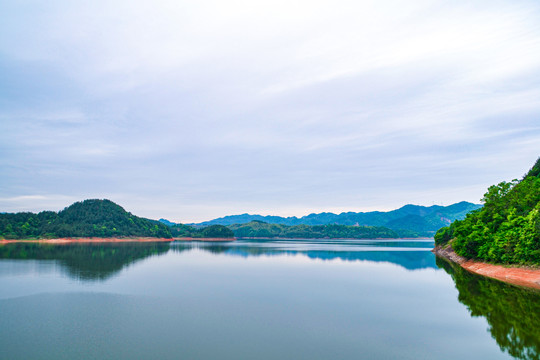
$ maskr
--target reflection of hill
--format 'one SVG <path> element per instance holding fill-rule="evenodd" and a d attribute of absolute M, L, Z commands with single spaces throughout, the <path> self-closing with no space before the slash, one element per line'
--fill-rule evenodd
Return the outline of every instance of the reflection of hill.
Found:
<path fill-rule="evenodd" d="M 169 243 L 150 243 L 80 244 L 58 245 L 48 245 L 28 243 L 14 243 L 0 246 L 0 258 L 11 259 L 40 260 L 56 260 L 70 277 L 85 281 L 104 280 L 112 276 L 127 266 L 135 262 L 151 256 L 166 253 L 169 248 Z"/>
<path fill-rule="evenodd" d="M 540 292 L 516 287 L 496 280 L 470 273 L 458 266 L 437 257 L 436 261 L 438 266 L 445 269 L 453 278 L 459 293 L 459 301 L 467 307 L 472 316 L 484 316 L 490 325 L 489 331 L 502 350 L 519 359 L 540 359 Z"/>
<path fill-rule="evenodd" d="M 260 256 L 274 256 L 287 254 L 291 255 L 302 254 L 312 259 L 331 260 L 338 259 L 346 261 L 360 261 L 389 262 L 403 267 L 409 270 L 413 270 L 425 268 L 437 268 L 433 254 L 429 251 L 371 251 L 323 250 L 297 250 L 258 246 L 252 246 L 248 245 L 244 246 L 213 244 L 196 245 L 188 244 L 178 244 L 170 248 L 174 251 L 183 251 L 195 248 L 213 253 L 245 257 Z"/>

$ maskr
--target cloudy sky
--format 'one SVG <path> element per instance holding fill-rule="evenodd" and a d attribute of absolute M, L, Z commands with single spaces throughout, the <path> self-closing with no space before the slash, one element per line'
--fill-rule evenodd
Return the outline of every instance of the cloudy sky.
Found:
<path fill-rule="evenodd" d="M 0 2 L 0 212 L 59 210 L 75 201 L 90 198 L 109 198 L 139 216 L 189 222 L 244 212 L 290 216 L 319 212 L 390 210 L 408 203 L 446 205 L 463 200 L 478 202 L 489 185 L 522 176 L 540 154 L 540 1 L 323 0 L 193 1 L 172 0 L 14 1 L 4 0 Z"/>

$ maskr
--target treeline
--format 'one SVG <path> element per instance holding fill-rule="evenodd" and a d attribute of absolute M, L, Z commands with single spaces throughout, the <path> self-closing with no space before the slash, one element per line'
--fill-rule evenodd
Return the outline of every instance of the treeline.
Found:
<path fill-rule="evenodd" d="M 224 226 L 220 225 L 215 225 L 209 226 L 199 229 L 187 225 L 181 224 L 176 224 L 169 227 L 169 229 L 173 237 L 177 238 L 178 237 L 207 238 L 231 238 L 235 236 L 232 230 Z"/>
<path fill-rule="evenodd" d="M 304 225 L 298 225 L 290 226 L 278 224 L 271 224 L 260 221 L 252 221 L 246 224 L 237 224 L 228 226 L 234 233 L 236 237 L 274 238 L 278 237 L 285 238 L 304 238 L 308 239 L 319 238 L 339 238 L 362 239 L 390 238 L 411 237 L 418 237 L 418 234 L 410 231 L 402 232 L 389 229 L 384 227 L 366 226 L 330 225 L 318 225 L 314 226 Z"/>
<path fill-rule="evenodd" d="M 185 236 L 157 221 L 138 217 L 126 211 L 120 206 L 109 200 L 93 199 L 75 203 L 59 212 L 44 211 L 37 214 L 28 212 L 0 214 L 0 238 L 9 239 L 29 239 L 75 237 L 145 237 L 168 238 L 179 236 Z M 182 224 L 194 234 L 187 236 L 196 237 L 228 237 L 233 236 L 232 232 L 223 226 L 219 226 L 197 229 Z"/>
<path fill-rule="evenodd" d="M 521 181 L 502 182 L 489 188 L 483 199 L 484 207 L 468 214 L 464 220 L 454 222 L 448 227 L 440 229 L 435 236 L 436 245 L 443 245 L 452 240 L 452 246 L 456 253 L 464 257 L 506 264 L 540 264 L 540 158 Z"/>

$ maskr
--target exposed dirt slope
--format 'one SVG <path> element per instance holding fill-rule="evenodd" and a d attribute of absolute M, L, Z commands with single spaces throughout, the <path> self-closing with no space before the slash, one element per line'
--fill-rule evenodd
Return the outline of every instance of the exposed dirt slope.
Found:
<path fill-rule="evenodd" d="M 467 259 L 456 254 L 450 245 L 445 248 L 438 246 L 432 250 L 436 255 L 447 259 L 458 264 L 465 269 L 473 273 L 489 277 L 519 286 L 534 288 L 540 290 L 540 269 L 536 269 L 519 267 L 507 267 L 499 265 L 495 265 Z"/>

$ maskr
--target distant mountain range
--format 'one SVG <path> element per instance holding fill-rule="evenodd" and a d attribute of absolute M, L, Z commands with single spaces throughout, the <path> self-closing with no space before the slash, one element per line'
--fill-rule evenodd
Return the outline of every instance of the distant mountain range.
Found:
<path fill-rule="evenodd" d="M 396 230 L 409 230 L 428 235 L 432 235 L 440 228 L 448 225 L 455 220 L 463 219 L 468 212 L 479 209 L 481 205 L 463 201 L 449 206 L 442 206 L 434 205 L 429 207 L 416 205 L 406 205 L 398 209 L 386 212 L 377 211 L 371 212 L 345 212 L 338 214 L 326 212 L 299 217 L 266 216 L 245 214 L 227 216 L 191 225 L 197 226 L 222 225 L 229 226 L 235 224 L 244 224 L 255 220 L 273 224 L 292 225 L 326 225 L 331 224 L 361 226 L 381 226 Z M 170 226 L 171 222 L 160 218 L 161 222 Z"/>

